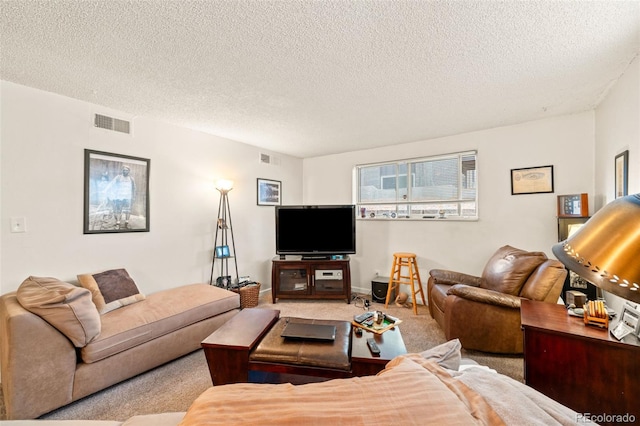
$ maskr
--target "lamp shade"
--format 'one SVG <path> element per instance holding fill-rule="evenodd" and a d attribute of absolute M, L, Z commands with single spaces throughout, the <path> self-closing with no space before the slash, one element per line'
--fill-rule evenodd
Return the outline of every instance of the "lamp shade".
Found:
<path fill-rule="evenodd" d="M 602 208 L 568 239 L 553 246 L 552 250 L 555 256 L 569 269 L 603 290 L 634 302 L 640 303 L 640 193 L 616 199 Z"/>
<path fill-rule="evenodd" d="M 227 192 L 233 189 L 233 181 L 229 180 L 221 179 L 216 182 L 216 189 L 220 191 L 221 192 Z"/>

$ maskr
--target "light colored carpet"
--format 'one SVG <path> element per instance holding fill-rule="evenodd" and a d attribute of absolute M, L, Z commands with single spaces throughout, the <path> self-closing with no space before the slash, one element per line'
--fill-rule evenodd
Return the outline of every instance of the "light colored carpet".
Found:
<path fill-rule="evenodd" d="M 199 350 L 179 359 L 133 378 L 40 417 L 44 419 L 112 420 L 125 420 L 134 415 L 181 411 L 186 411 L 195 398 L 212 384 L 203 351 Z M 370 309 L 383 311 L 402 320 L 400 327 L 408 352 L 420 352 L 445 342 L 444 333 L 430 316 L 427 307 L 419 305 L 417 317 L 411 309 L 390 304 L 389 309 L 384 309 L 384 304 L 372 303 Z M 344 301 L 310 300 L 279 300 L 277 304 L 272 304 L 270 294 L 261 295 L 259 307 L 277 309 L 281 310 L 281 316 L 351 320 L 354 315 L 364 312 L 362 299 L 358 299 L 349 305 Z M 468 351 L 463 351 L 463 356 L 475 360 L 517 380 L 523 381 L 523 358 L 519 356 L 500 356 Z M 4 404 L 0 408 L 0 419 L 4 418 Z M 363 296 L 371 300 L 370 295 Z"/>

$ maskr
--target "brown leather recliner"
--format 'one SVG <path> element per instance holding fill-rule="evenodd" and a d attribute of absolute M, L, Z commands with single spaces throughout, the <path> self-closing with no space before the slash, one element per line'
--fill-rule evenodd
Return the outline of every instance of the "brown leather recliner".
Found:
<path fill-rule="evenodd" d="M 484 269 L 481 277 L 474 276 L 458 272 L 436 269 L 430 270 L 427 290 L 430 314 L 444 330 L 447 340 L 459 338 L 464 348 L 486 352 L 515 354 L 523 352 L 523 336 L 520 319 L 520 303 L 523 298 L 556 304 L 562 290 L 567 271 L 562 263 L 557 260 L 548 259 L 544 252 L 528 252 L 507 245 L 499 249 L 490 259 Z"/>

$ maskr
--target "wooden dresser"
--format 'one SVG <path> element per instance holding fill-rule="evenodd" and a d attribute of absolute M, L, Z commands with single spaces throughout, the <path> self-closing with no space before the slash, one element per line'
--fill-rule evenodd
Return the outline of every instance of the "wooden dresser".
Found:
<path fill-rule="evenodd" d="M 521 319 L 524 336 L 524 372 L 526 384 L 580 413 L 592 416 L 605 416 L 594 420 L 599 423 L 608 424 L 616 423 L 616 416 L 635 416 L 635 422 L 640 421 L 640 344 L 634 336 L 629 336 L 623 341 L 617 341 L 607 330 L 585 325 L 582 318 L 570 316 L 563 305 L 523 300 L 521 308 Z M 618 323 L 615 318 L 613 324 Z"/>

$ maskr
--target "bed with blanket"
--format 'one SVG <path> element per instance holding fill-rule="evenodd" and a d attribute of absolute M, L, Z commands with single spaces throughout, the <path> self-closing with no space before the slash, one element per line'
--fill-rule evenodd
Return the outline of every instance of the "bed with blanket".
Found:
<path fill-rule="evenodd" d="M 593 424 L 579 414 L 518 381 L 482 366 L 461 364 L 459 341 L 453 340 L 422 353 L 397 356 L 378 375 L 326 381 L 300 385 L 242 383 L 210 387 L 197 398 L 185 413 L 169 413 L 134 417 L 121 424 L 126 426 L 267 425 L 376 425 L 384 424 L 407 425 L 442 424 L 451 425 L 575 425 Z M 59 426 L 64 423 L 53 421 Z"/>

